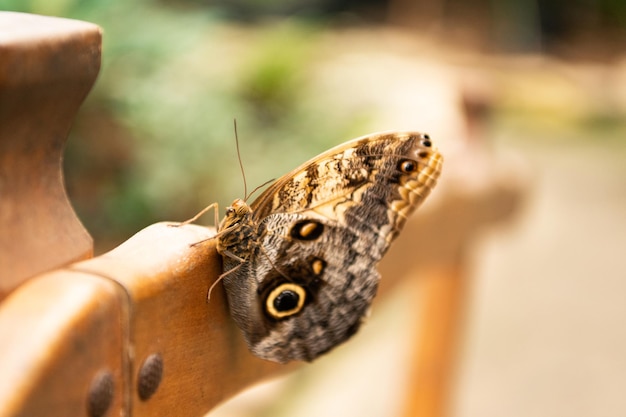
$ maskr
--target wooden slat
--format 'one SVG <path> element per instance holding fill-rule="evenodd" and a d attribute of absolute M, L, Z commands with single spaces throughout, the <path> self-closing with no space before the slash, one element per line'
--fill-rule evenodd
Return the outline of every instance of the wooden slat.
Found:
<path fill-rule="evenodd" d="M 11 294 L 0 307 L 0 333 L 3 337 L 0 347 L 0 416 L 85 416 L 90 387 L 97 373 L 108 368 L 114 376 L 114 400 L 108 415 L 164 416 L 198 416 L 253 383 L 292 368 L 260 360 L 250 354 L 240 333 L 230 319 L 221 287 L 217 287 L 209 304 L 206 300 L 208 287 L 221 274 L 221 261 L 211 241 L 195 246 L 190 245 L 209 236 L 209 229 L 193 225 L 176 228 L 160 223 L 146 228 L 114 250 L 97 258 L 73 264 L 69 268 L 34 278 Z M 139 394 L 141 368 L 147 358 L 155 354 L 162 358 L 162 377 L 153 395 L 143 400 Z"/>
<path fill-rule="evenodd" d="M 97 258 L 78 263 L 71 268 L 108 277 L 120 283 L 129 293 L 131 370 L 130 374 L 132 416 L 199 416 L 209 411 L 212 407 L 253 383 L 291 368 L 258 359 L 250 354 L 240 333 L 229 317 L 222 286 L 218 284 L 207 304 L 207 290 L 221 273 L 221 258 L 215 250 L 214 241 L 208 241 L 195 246 L 191 245 L 210 236 L 210 229 L 194 225 L 172 227 L 160 222 L 145 229 L 114 250 Z M 144 361 L 153 354 L 161 355 L 163 363 L 163 378 L 154 395 L 145 401 L 140 398 L 137 388 L 140 370 Z"/>
<path fill-rule="evenodd" d="M 75 215 L 65 195 L 61 163 L 63 149 L 74 115 L 95 81 L 100 65 L 101 32 L 96 25 L 72 20 L 0 11 L 0 226 L 0 300 L 28 278 L 40 273 L 92 255 L 92 240 Z"/>

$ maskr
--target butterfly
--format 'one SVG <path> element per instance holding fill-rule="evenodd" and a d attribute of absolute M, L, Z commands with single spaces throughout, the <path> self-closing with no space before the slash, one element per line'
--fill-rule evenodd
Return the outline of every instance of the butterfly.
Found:
<path fill-rule="evenodd" d="M 441 171 L 443 157 L 433 146 L 429 135 L 413 132 L 386 132 L 364 136 L 342 144 L 319 155 L 269 185 L 251 205 L 239 198 L 228 207 L 215 237 L 217 250 L 223 257 L 223 281 L 231 316 L 241 330 L 251 352 L 259 358 L 281 363 L 297 360 L 311 361 L 350 338 L 359 329 L 376 293 L 380 278 L 376 266 L 402 229 L 408 217 L 432 190 Z"/>

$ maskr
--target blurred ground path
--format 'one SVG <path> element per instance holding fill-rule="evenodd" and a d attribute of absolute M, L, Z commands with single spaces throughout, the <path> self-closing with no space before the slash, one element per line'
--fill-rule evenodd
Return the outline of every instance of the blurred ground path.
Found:
<path fill-rule="evenodd" d="M 566 415 L 572 417 L 625 415 L 626 399 L 623 394 L 626 379 L 626 142 L 595 137 L 584 141 L 550 137 L 527 139 L 505 140 L 509 146 L 521 152 L 535 168 L 536 186 L 525 214 L 516 228 L 491 232 L 476 249 L 480 255 L 476 262 L 474 292 L 467 331 L 467 341 L 458 387 L 456 417 Z"/>

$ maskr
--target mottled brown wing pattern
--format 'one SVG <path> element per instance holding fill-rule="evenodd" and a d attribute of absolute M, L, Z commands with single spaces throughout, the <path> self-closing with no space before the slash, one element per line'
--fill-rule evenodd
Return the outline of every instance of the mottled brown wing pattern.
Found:
<path fill-rule="evenodd" d="M 432 146 L 427 135 L 409 132 L 394 132 L 367 136 L 346 143 L 324 153 L 276 181 L 250 206 L 240 200 L 235 201 L 220 226 L 218 249 L 224 256 L 224 281 L 232 316 L 241 329 L 252 352 L 261 358 L 279 362 L 294 360 L 312 360 L 344 341 L 356 332 L 376 293 L 379 277 L 375 267 L 401 229 L 407 217 L 427 195 L 434 185 L 441 169 L 442 157 Z"/>

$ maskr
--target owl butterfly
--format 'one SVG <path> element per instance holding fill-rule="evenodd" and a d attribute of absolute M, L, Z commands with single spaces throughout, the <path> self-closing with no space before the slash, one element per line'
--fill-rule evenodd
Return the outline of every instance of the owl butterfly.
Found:
<path fill-rule="evenodd" d="M 251 352 L 262 359 L 283 363 L 293 360 L 311 361 L 351 337 L 358 329 L 376 293 L 380 277 L 375 267 L 401 230 L 408 216 L 423 201 L 435 184 L 442 165 L 442 156 L 433 148 L 428 135 L 411 132 L 391 132 L 368 135 L 345 143 L 323 153 L 275 181 L 250 205 L 240 199 L 235 200 L 219 225 L 216 246 L 223 259 L 223 281 L 232 317 L 242 331 Z"/>

